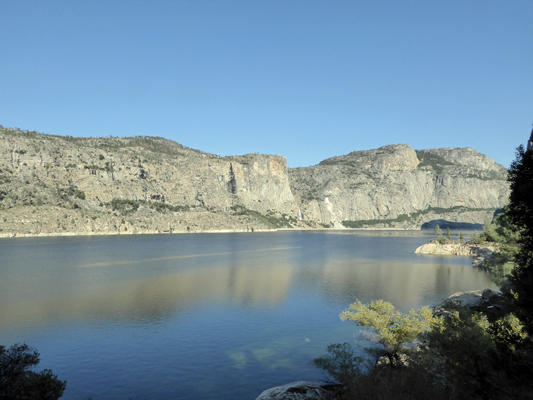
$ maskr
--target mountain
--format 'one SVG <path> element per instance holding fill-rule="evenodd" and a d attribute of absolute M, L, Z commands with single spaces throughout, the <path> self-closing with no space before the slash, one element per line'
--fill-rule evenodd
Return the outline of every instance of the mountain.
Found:
<path fill-rule="evenodd" d="M 284 228 L 311 228 L 357 226 L 392 227 L 419 229 L 423 224 L 443 220 L 478 225 L 507 202 L 509 192 L 505 168 L 472 149 L 437 149 L 417 151 L 406 145 L 394 145 L 328 159 L 313 167 L 288 169 L 285 157 L 277 155 L 248 154 L 240 156 L 222 157 L 186 147 L 164 138 L 141 136 L 131 137 L 81 138 L 57 136 L 0 127 L 0 235 L 22 235 L 103 234 L 217 231 L 247 231 Z"/>
<path fill-rule="evenodd" d="M 221 157 L 185 147 L 175 142 L 158 137 L 100 138 L 78 138 L 47 135 L 31 132 L 2 128 L 0 134 L 0 227 L 4 234 L 56 234 L 141 233 L 268 229 L 304 225 L 296 221 L 297 206 L 289 186 L 287 165 L 284 157 L 254 154 L 234 157 Z"/>
<path fill-rule="evenodd" d="M 466 228 L 479 226 L 486 219 L 491 220 L 495 211 L 507 204 L 509 193 L 506 169 L 488 157 L 470 148 L 447 148 L 416 151 L 406 144 L 397 144 L 366 151 L 356 151 L 343 156 L 329 158 L 312 167 L 291 169 L 289 173 L 292 190 L 304 218 L 328 225 L 338 227 L 342 225 L 352 227 L 369 226 L 406 228 L 411 229 L 434 226 L 436 221 L 440 221 L 441 225 Z"/>

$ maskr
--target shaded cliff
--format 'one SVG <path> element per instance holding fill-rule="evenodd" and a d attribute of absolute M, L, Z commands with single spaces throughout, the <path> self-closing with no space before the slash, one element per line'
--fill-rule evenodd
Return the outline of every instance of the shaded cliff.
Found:
<path fill-rule="evenodd" d="M 352 152 L 346 155 L 327 159 L 313 167 L 290 169 L 289 174 L 292 189 L 304 219 L 314 220 L 324 224 L 339 226 L 344 222 L 345 226 L 359 227 L 363 226 L 392 227 L 415 229 L 425 224 L 430 228 L 432 220 L 453 223 L 467 223 L 463 227 L 478 227 L 487 219 L 491 219 L 494 211 L 508 203 L 509 186 L 506 180 L 507 170 L 489 158 L 470 148 L 433 149 L 416 151 L 408 145 L 399 144 L 382 147 L 374 150 Z"/>

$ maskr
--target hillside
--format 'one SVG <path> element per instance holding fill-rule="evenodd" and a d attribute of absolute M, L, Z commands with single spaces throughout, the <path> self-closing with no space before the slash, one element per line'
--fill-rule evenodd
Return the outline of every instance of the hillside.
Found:
<path fill-rule="evenodd" d="M 254 154 L 235 157 L 221 157 L 185 147 L 170 140 L 155 137 L 105 138 L 84 138 L 62 137 L 2 128 L 0 132 L 0 228 L 4 234 L 73 234 L 146 233 L 270 229 L 305 225 L 296 221 L 297 207 L 289 186 L 285 157 Z"/>
<path fill-rule="evenodd" d="M 406 145 L 391 145 L 374 150 L 354 152 L 325 160 L 318 165 L 306 168 L 288 169 L 285 158 L 278 155 L 251 154 L 231 157 L 222 157 L 189 148 L 164 138 L 143 136 L 135 137 L 80 138 L 56 136 L 0 127 L 0 235 L 19 235 L 103 234 L 220 231 L 247 231 L 284 228 L 361 227 L 392 227 L 404 229 L 417 229 L 437 223 L 464 223 L 463 227 L 476 227 L 506 203 L 509 192 L 505 168 L 472 149 L 437 149 L 416 151 Z"/>

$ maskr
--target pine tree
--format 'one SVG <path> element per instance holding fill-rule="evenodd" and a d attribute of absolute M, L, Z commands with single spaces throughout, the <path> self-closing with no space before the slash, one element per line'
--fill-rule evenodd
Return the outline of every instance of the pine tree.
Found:
<path fill-rule="evenodd" d="M 531 294 L 533 290 L 533 148 L 526 151 L 522 145 L 517 148 L 516 157 L 509 169 L 509 177 L 511 192 L 507 215 L 511 223 L 515 225 L 520 235 L 518 242 L 521 248 L 515 258 L 517 265 L 512 274 L 511 278 L 516 296 L 516 305 L 521 318 L 528 328 L 529 332 L 533 334 L 533 298 Z"/>
<path fill-rule="evenodd" d="M 441 238 L 443 233 L 442 230 L 441 230 L 439 225 L 436 225 L 435 228 L 435 233 L 436 239 L 437 239 Z"/>

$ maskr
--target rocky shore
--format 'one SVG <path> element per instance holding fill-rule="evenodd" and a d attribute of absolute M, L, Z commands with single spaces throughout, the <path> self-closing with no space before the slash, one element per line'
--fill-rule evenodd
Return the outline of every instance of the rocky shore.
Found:
<path fill-rule="evenodd" d="M 416 254 L 431 255 L 453 255 L 477 257 L 487 257 L 495 251 L 497 250 L 497 245 L 477 244 L 453 241 L 443 241 L 443 243 L 439 242 L 439 240 L 434 239 L 427 243 L 418 247 L 415 251 Z"/>

